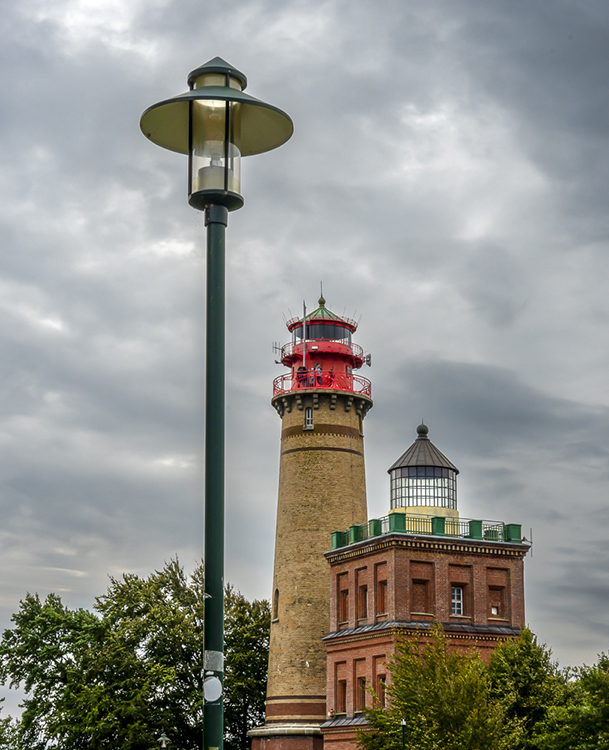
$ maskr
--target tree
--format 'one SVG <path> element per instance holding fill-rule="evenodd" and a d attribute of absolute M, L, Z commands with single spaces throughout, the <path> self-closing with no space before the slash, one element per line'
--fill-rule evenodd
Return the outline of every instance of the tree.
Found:
<path fill-rule="evenodd" d="M 203 571 L 200 565 L 189 580 L 175 559 L 147 579 L 127 574 L 120 580 L 112 578 L 107 593 L 95 600 L 95 614 L 84 610 L 70 611 L 54 593 L 42 602 L 37 595 L 27 595 L 13 619 L 14 627 L 5 631 L 0 644 L 0 678 L 14 686 L 23 685 L 27 696 L 23 703 L 24 711 L 17 727 L 18 747 L 32 750 L 58 746 L 67 750 L 119 747 L 137 750 L 155 747 L 157 737 L 164 731 L 170 732 L 177 746 L 186 750 L 200 748 L 202 721 L 201 689 L 203 613 Z"/>
<path fill-rule="evenodd" d="M 248 730 L 264 722 L 266 686 L 267 680 L 270 626 L 270 608 L 268 600 L 248 602 L 243 595 L 228 585 L 225 590 L 225 694 L 224 698 L 225 720 L 225 742 L 228 750 L 246 750 L 250 744 L 247 734 Z"/>
<path fill-rule="evenodd" d="M 528 749 L 538 748 L 544 723 L 551 708 L 566 701 L 569 689 L 565 677 L 551 657 L 551 652 L 545 644 L 540 644 L 535 635 L 526 627 L 519 638 L 508 641 L 499 646 L 491 656 L 488 671 L 492 696 L 502 703 L 505 716 L 504 733 L 510 737 L 510 747 Z"/>
<path fill-rule="evenodd" d="M 17 721 L 9 716 L 8 717 L 0 719 L 0 750 L 16 750 L 18 746 L 17 743 Z M 1 702 L 5 701 L 3 697 L 0 701 Z"/>
<path fill-rule="evenodd" d="M 68 609 L 54 593 L 43 601 L 36 595 L 27 594 L 13 620 L 14 627 L 5 631 L 0 642 L 0 680 L 13 686 L 23 686 L 26 693 L 21 720 L 0 719 L 0 750 L 42 750 L 53 746 L 68 750 L 94 750 L 119 747 L 125 750 L 150 750 L 164 730 L 181 750 L 201 748 L 203 720 L 202 697 L 204 574 L 200 564 L 189 579 L 176 559 L 171 561 L 146 579 L 129 573 L 119 579 L 111 578 L 107 592 L 95 600 L 94 611 Z M 228 586 L 226 590 L 226 675 L 225 688 L 226 734 L 231 748 L 247 747 L 247 730 L 263 719 L 270 623 L 269 602 L 248 600 Z"/>
<path fill-rule="evenodd" d="M 48 727 L 49 722 L 60 722 L 65 712 L 67 695 L 85 653 L 100 635 L 95 632 L 100 626 L 99 619 L 82 609 L 72 613 L 64 607 L 58 595 L 50 594 L 43 603 L 38 596 L 28 594 L 21 604 L 20 610 L 12 619 L 15 624 L 15 629 L 5 631 L 0 644 L 0 673 L 3 683 L 10 681 L 10 687 L 22 685 L 28 695 L 23 704 L 23 712 L 17 734 L 23 747 L 44 748 L 52 738 L 52 731 Z"/>
<path fill-rule="evenodd" d="M 462 653 L 449 651 L 441 626 L 435 626 L 429 639 L 403 639 L 397 644 L 395 656 L 388 663 L 391 681 L 386 690 L 390 705 L 386 709 L 377 704 L 366 712 L 369 723 L 368 729 L 360 732 L 359 741 L 364 750 L 401 750 L 402 719 L 406 720 L 407 747 L 422 750 L 487 750 L 500 746 L 502 714 L 499 704 L 491 698 L 485 666 L 476 652 Z"/>
<path fill-rule="evenodd" d="M 609 655 L 600 654 L 597 664 L 591 667 L 584 666 L 573 670 L 570 700 L 549 708 L 539 745 L 544 750 L 609 750 Z"/>

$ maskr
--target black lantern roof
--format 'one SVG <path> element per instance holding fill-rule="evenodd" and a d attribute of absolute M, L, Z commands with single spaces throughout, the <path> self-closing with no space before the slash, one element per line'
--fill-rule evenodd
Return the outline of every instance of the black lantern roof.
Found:
<path fill-rule="evenodd" d="M 446 468 L 451 470 L 458 474 L 459 470 L 436 447 L 430 440 L 428 436 L 429 429 L 425 424 L 421 423 L 417 428 L 417 439 L 397 461 L 389 468 L 388 473 L 395 469 L 409 467 L 437 467 Z"/>
<path fill-rule="evenodd" d="M 188 77 L 188 83 L 191 88 L 200 75 L 212 73 L 227 74 L 231 77 L 236 79 L 240 82 L 242 91 L 247 87 L 247 78 L 242 72 L 232 66 L 220 57 L 217 56 L 198 68 L 192 71 Z"/>

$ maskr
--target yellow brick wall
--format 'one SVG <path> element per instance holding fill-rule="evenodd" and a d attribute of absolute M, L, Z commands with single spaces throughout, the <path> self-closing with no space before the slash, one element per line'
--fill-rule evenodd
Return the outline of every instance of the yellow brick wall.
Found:
<path fill-rule="evenodd" d="M 368 399 L 357 398 L 350 406 L 347 394 L 338 394 L 333 404 L 330 394 L 319 393 L 313 412 L 314 430 L 304 430 L 305 408 L 314 405 L 312 394 L 299 396 L 301 410 L 294 397 L 283 402 L 281 453 L 278 500 L 273 591 L 279 590 L 277 616 L 271 626 L 268 697 L 293 696 L 326 696 L 326 657 L 321 638 L 329 632 L 330 579 L 328 565 L 322 554 L 330 549 L 331 532 L 367 521 L 363 436 L 360 433 L 361 417 L 372 404 Z"/>

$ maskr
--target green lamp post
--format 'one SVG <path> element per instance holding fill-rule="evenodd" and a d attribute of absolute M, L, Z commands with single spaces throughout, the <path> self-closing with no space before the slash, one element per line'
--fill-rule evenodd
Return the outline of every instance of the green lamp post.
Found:
<path fill-rule="evenodd" d="M 205 419 L 205 565 L 204 748 L 211 750 L 223 747 L 223 665 L 224 641 L 223 618 L 224 520 L 224 448 L 225 372 L 225 231 L 228 221 L 228 212 L 241 208 L 244 202 L 241 195 L 240 158 L 271 150 L 285 143 L 293 134 L 293 123 L 286 113 L 244 93 L 247 81 L 244 75 L 217 56 L 189 74 L 189 91 L 151 106 L 142 114 L 140 126 L 145 136 L 161 147 L 188 155 L 188 199 L 191 206 L 204 212 L 204 222 L 207 229 L 206 257 L 207 263 Z"/>

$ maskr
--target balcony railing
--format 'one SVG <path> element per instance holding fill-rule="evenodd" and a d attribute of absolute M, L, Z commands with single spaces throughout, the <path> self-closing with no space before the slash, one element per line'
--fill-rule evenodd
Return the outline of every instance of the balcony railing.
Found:
<path fill-rule="evenodd" d="M 307 357 L 314 357 L 317 349 L 312 348 L 321 346 L 324 352 L 330 351 L 334 351 L 338 353 L 345 353 L 349 352 L 355 357 L 364 360 L 364 351 L 361 346 L 343 339 L 329 340 L 331 339 L 309 339 L 306 341 L 307 351 Z M 303 343 L 301 339 L 297 339 L 282 346 L 281 351 L 281 359 L 292 355 L 296 351 L 301 357 L 302 353 Z"/>
<path fill-rule="evenodd" d="M 351 526 L 348 530 L 332 532 L 332 551 L 355 543 L 394 532 L 417 535 L 444 536 L 448 537 L 497 542 L 522 543 L 521 525 L 472 519 L 458 519 L 440 516 L 409 515 L 402 513 L 394 513 L 379 519 L 372 519 L 363 524 Z"/>
<path fill-rule="evenodd" d="M 308 372 L 295 374 L 290 373 L 279 376 L 273 382 L 273 397 L 285 393 L 309 389 L 329 389 L 352 392 L 356 394 L 371 397 L 371 383 L 368 379 L 358 375 L 341 373 L 330 371 L 309 370 Z"/>

